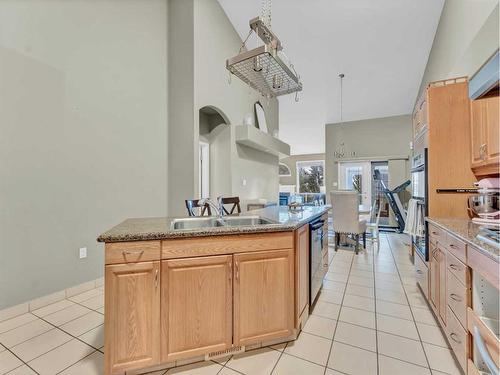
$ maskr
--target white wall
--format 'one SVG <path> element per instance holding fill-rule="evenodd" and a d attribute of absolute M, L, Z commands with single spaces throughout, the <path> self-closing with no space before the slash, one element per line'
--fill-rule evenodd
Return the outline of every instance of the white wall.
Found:
<path fill-rule="evenodd" d="M 420 92 L 426 87 L 429 82 L 456 77 L 473 75 L 481 66 L 499 47 L 499 0 L 447 0 L 445 3 L 421 85 Z"/>
<path fill-rule="evenodd" d="M 0 4 L 0 193 L 0 309 L 103 276 L 103 247 L 95 241 L 98 234 L 128 217 L 165 216 L 167 209 L 167 4 L 165 0 L 103 0 L 99 1 L 77 0 L 68 1 L 56 0 L 3 0 Z M 83 246 L 88 247 L 88 259 L 78 260 L 78 249 Z"/>

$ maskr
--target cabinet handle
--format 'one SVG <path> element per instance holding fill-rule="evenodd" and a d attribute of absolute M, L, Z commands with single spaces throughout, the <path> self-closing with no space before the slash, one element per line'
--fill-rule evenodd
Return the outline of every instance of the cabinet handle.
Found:
<path fill-rule="evenodd" d="M 434 231 L 431 232 L 432 234 L 437 236 L 439 233 Z"/>
<path fill-rule="evenodd" d="M 229 271 L 229 280 L 232 280 L 232 261 L 230 261 L 229 263 L 228 261 Z"/>
<path fill-rule="evenodd" d="M 499 374 L 499 369 L 494 361 L 491 357 L 484 341 L 477 326 L 473 325 L 473 334 L 474 342 L 479 352 L 480 356 L 491 373 L 492 374 Z"/>
<path fill-rule="evenodd" d="M 460 269 L 458 266 L 454 264 L 450 264 L 449 266 L 452 270 L 459 271 Z"/>
<path fill-rule="evenodd" d="M 239 280 L 239 263 L 237 262 L 235 262 L 235 269 L 236 273 L 235 278 L 237 280 Z"/>
<path fill-rule="evenodd" d="M 133 251 L 125 250 L 123 251 L 122 252 L 122 253 L 124 256 L 129 255 L 137 255 L 141 256 L 144 252 L 144 250 L 138 251 Z"/>
<path fill-rule="evenodd" d="M 158 288 L 159 275 L 159 271 L 160 270 L 156 269 L 155 274 L 155 288 Z"/>
<path fill-rule="evenodd" d="M 458 339 L 459 336 L 455 333 L 453 331 L 450 335 L 450 338 L 454 341 L 459 344 L 461 344 L 461 340 Z"/>
<path fill-rule="evenodd" d="M 457 249 L 457 246 L 453 244 L 449 244 L 449 247 L 453 249 Z"/>
<path fill-rule="evenodd" d="M 415 271 L 419 274 L 424 274 L 422 273 L 424 272 L 419 269 L 418 269 Z"/>
<path fill-rule="evenodd" d="M 454 300 L 454 301 L 461 302 L 462 300 L 459 296 L 453 293 L 451 293 L 450 296 L 450 298 Z"/>

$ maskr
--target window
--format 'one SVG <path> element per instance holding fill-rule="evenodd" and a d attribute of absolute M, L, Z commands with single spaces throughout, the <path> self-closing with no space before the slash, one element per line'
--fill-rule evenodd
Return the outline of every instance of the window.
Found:
<path fill-rule="evenodd" d="M 282 177 L 287 177 L 291 176 L 291 172 L 290 169 L 287 165 L 283 163 L 279 163 L 279 176 Z"/>
<path fill-rule="evenodd" d="M 297 171 L 297 184 L 299 193 L 317 193 L 324 192 L 324 160 L 319 160 L 317 161 L 300 161 L 296 163 Z"/>

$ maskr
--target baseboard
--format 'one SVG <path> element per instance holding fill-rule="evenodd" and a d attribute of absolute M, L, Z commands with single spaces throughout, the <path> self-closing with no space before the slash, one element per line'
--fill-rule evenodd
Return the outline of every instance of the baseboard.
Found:
<path fill-rule="evenodd" d="M 0 322 L 10 319 L 15 317 L 38 309 L 48 305 L 87 291 L 104 285 L 104 278 L 99 278 L 94 280 L 77 285 L 57 292 L 34 299 L 30 301 L 0 310 Z"/>

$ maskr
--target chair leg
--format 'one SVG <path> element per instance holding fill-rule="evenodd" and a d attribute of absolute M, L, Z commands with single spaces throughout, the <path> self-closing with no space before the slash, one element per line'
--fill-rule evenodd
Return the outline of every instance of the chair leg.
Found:
<path fill-rule="evenodd" d="M 356 234 L 355 237 L 355 254 L 358 254 L 359 250 L 359 234 Z"/>
<path fill-rule="evenodd" d="M 366 232 L 364 232 L 363 235 L 363 248 L 366 249 Z"/>
<path fill-rule="evenodd" d="M 336 251 L 337 253 L 338 249 L 338 235 L 336 231 L 334 234 L 334 251 Z"/>

